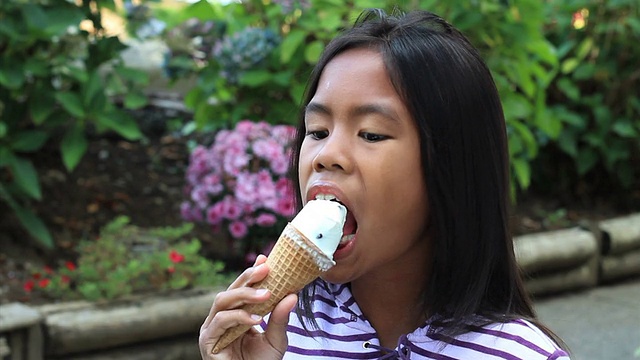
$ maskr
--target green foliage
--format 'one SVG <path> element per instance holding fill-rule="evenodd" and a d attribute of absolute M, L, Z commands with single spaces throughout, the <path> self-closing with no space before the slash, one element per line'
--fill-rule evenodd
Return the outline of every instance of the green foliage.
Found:
<path fill-rule="evenodd" d="M 205 57 L 197 64 L 178 57 L 171 60 L 198 75 L 198 85 L 186 95 L 185 103 L 195 112 L 195 120 L 199 129 L 216 129 L 244 118 L 263 119 L 272 122 L 293 122 L 309 72 L 327 42 L 343 28 L 349 26 L 363 8 L 378 7 L 391 11 L 398 4 L 402 10 L 427 9 L 441 15 L 461 30 L 481 52 L 494 76 L 502 101 L 507 123 L 513 190 L 529 188 L 532 178 L 532 165 L 542 149 L 557 146 L 572 158 L 578 176 L 585 176 L 598 165 L 619 178 L 622 185 L 629 187 L 634 176 L 633 166 L 629 161 L 638 149 L 640 129 L 638 112 L 640 107 L 637 61 L 640 57 L 640 48 L 630 39 L 638 38 L 640 28 L 639 3 L 631 0 L 608 2 L 584 0 L 540 2 L 536 0 L 484 0 L 480 1 L 454 0 L 446 2 L 431 0 L 396 2 L 381 0 L 339 2 L 330 0 L 309 2 L 306 7 L 285 11 L 278 1 L 253 0 L 216 7 L 200 0 L 184 12 L 211 14 L 204 18 L 218 24 L 217 42 L 221 42 L 249 27 L 271 30 L 280 36 L 279 45 L 269 52 L 266 61 L 256 63 L 240 72 L 237 81 L 230 81 L 216 56 Z M 590 10 L 587 26 L 579 30 L 573 26 L 574 14 L 582 9 Z M 235 55 L 243 57 L 241 49 Z"/>
<path fill-rule="evenodd" d="M 47 141 L 60 139 L 59 148 L 64 165 L 70 171 L 79 163 L 89 144 L 84 132 L 88 129 L 100 132 L 113 131 L 130 140 L 140 139 L 142 135 L 133 119 L 114 105 L 116 97 L 123 97 L 125 106 L 139 107 L 145 104 L 138 87 L 147 82 L 146 74 L 124 67 L 118 55 L 125 46 L 117 38 L 105 35 L 101 22 L 101 11 L 116 8 L 113 0 L 54 1 L 42 0 L 7 0 L 0 3 L 0 197 L 14 212 L 22 224 L 43 247 L 53 247 L 53 241 L 43 222 L 30 211 L 28 202 L 41 200 L 42 196 L 37 172 L 28 155 L 39 151 Z"/>
<path fill-rule="evenodd" d="M 609 183 L 629 189 L 640 176 L 640 47 L 637 41 L 640 37 L 640 3 L 632 0 L 611 1 L 583 0 L 561 1 L 551 1 L 547 9 L 548 27 L 547 36 L 556 48 L 561 65 L 548 94 L 549 111 L 553 120 L 563 124 L 564 129 L 560 136 L 547 144 L 548 155 L 540 158 L 541 182 L 553 177 L 562 181 L 555 188 L 560 191 L 570 191 L 579 178 L 587 179 L 610 177 Z"/>
<path fill-rule="evenodd" d="M 130 225 L 128 217 L 118 217 L 104 227 L 97 239 L 86 239 L 81 241 L 77 248 L 78 256 L 77 263 L 66 262 L 55 270 L 48 268 L 34 272 L 36 276 L 25 288 L 30 291 L 39 291 L 54 300 L 86 299 L 92 301 L 120 298 L 129 295 L 153 291 L 176 290 L 200 286 L 214 286 L 228 283 L 228 279 L 222 272 L 224 265 L 220 262 L 212 262 L 199 254 L 201 243 L 196 239 L 188 239 L 187 236 L 193 227 L 190 223 L 179 227 L 172 227 L 145 229 Z"/>

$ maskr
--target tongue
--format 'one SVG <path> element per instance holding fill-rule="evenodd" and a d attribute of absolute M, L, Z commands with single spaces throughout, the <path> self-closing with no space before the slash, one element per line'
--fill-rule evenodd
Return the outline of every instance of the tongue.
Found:
<path fill-rule="evenodd" d="M 348 235 L 354 234 L 356 232 L 357 228 L 357 223 L 354 216 L 349 212 L 347 212 L 346 220 L 342 230 L 343 236 Z"/>

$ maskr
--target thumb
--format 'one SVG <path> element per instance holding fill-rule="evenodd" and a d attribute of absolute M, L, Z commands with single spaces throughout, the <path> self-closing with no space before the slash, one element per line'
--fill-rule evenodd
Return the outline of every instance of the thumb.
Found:
<path fill-rule="evenodd" d="M 286 350 L 288 342 L 286 331 L 289 320 L 289 315 L 297 303 L 298 297 L 294 294 L 289 294 L 278 303 L 270 315 L 267 329 L 265 333 L 267 341 L 277 350 L 283 354 Z"/>

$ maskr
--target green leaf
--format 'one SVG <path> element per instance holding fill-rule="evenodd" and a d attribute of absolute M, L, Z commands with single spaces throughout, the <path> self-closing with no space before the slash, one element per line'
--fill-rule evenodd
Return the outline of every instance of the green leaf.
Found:
<path fill-rule="evenodd" d="M 115 68 L 117 74 L 121 76 L 124 79 L 138 85 L 147 85 L 149 82 L 149 74 L 142 70 L 127 67 L 123 66 L 119 66 Z"/>
<path fill-rule="evenodd" d="M 578 48 L 576 52 L 576 56 L 578 60 L 583 60 L 587 55 L 592 48 L 593 46 L 593 39 L 591 38 L 585 38 L 579 46 L 578 44 Z"/>
<path fill-rule="evenodd" d="M 56 100 L 61 103 L 62 107 L 70 114 L 77 118 L 85 118 L 85 111 L 82 104 L 79 94 L 68 92 L 62 92 L 60 93 L 56 93 L 55 96 Z"/>
<path fill-rule="evenodd" d="M 577 141 L 576 137 L 575 132 L 571 131 L 564 131 L 558 136 L 557 143 L 560 149 L 575 159 L 578 154 Z"/>
<path fill-rule="evenodd" d="M 518 94 L 509 94 L 503 98 L 503 104 L 505 117 L 509 119 L 525 119 L 530 116 L 532 111 L 532 107 L 530 101 L 524 97 Z"/>
<path fill-rule="evenodd" d="M 288 63 L 298 48 L 303 42 L 307 35 L 304 31 L 296 29 L 291 31 L 286 37 L 283 41 L 280 46 L 280 61 L 283 63 Z"/>
<path fill-rule="evenodd" d="M 559 79 L 557 83 L 559 89 L 569 98 L 573 100 L 578 100 L 580 96 L 580 91 L 579 89 L 572 81 L 565 77 Z"/>
<path fill-rule="evenodd" d="M 271 72 L 264 70 L 255 70 L 251 71 L 247 71 L 241 74 L 239 80 L 239 84 L 251 87 L 256 87 L 264 84 L 268 82 L 271 78 Z"/>
<path fill-rule="evenodd" d="M 562 62 L 561 69 L 562 73 L 566 74 L 572 72 L 580 63 L 578 59 L 574 58 L 571 58 L 567 59 Z"/>
<path fill-rule="evenodd" d="M 42 220 L 29 210 L 18 206 L 13 208 L 14 211 L 20 222 L 28 233 L 36 239 L 38 243 L 46 248 L 51 249 L 54 247 L 54 243 L 50 233 Z"/>
<path fill-rule="evenodd" d="M 104 95 L 104 91 L 103 82 L 101 77 L 98 71 L 94 71 L 89 73 L 89 77 L 82 87 L 83 88 L 82 95 L 83 100 L 82 102 L 83 108 L 90 109 L 94 110 L 93 105 L 97 96 Z"/>
<path fill-rule="evenodd" d="M 138 140 L 143 136 L 134 119 L 126 113 L 119 111 L 113 111 L 108 113 L 98 114 L 96 119 L 100 125 L 112 130 L 119 134 L 128 140 Z"/>
<path fill-rule="evenodd" d="M 50 36 L 58 35 L 57 36 L 63 35 L 69 27 L 77 27 L 84 18 L 84 14 L 79 7 L 71 4 L 64 6 L 58 6 L 47 9 L 47 23 L 43 30 Z"/>
<path fill-rule="evenodd" d="M 32 152 L 36 151 L 42 147 L 46 141 L 48 137 L 48 133 L 44 131 L 36 130 L 26 130 L 12 135 L 10 143 L 11 148 L 15 151 L 22 152 Z"/>
<path fill-rule="evenodd" d="M 147 103 L 147 98 L 145 95 L 138 92 L 130 92 L 125 95 L 124 102 L 124 106 L 128 109 L 138 109 L 146 105 Z"/>
<path fill-rule="evenodd" d="M 293 100 L 295 104 L 301 104 L 305 89 L 305 85 L 297 83 L 295 83 L 290 87 L 289 92 L 289 93 Z"/>
<path fill-rule="evenodd" d="M 60 149 L 63 162 L 68 171 L 72 171 L 80 161 L 87 150 L 88 144 L 84 134 L 84 130 L 81 126 L 77 125 L 70 128 L 66 133 L 61 142 Z"/>
<path fill-rule="evenodd" d="M 55 100 L 50 92 L 42 89 L 37 89 L 29 99 L 29 110 L 34 124 L 39 125 L 43 124 L 47 119 L 53 112 L 55 108 Z"/>
<path fill-rule="evenodd" d="M 636 137 L 638 134 L 636 130 L 630 121 L 626 119 L 620 119 L 616 122 L 615 122 L 612 128 L 615 133 L 623 137 L 632 138 Z"/>
<path fill-rule="evenodd" d="M 529 163 L 525 160 L 521 158 L 512 159 L 512 165 L 518 182 L 521 188 L 524 189 L 528 188 L 530 184 L 531 175 L 530 171 L 530 167 Z"/>
<path fill-rule="evenodd" d="M 584 80 L 593 78 L 594 74 L 595 74 L 596 68 L 594 64 L 590 63 L 581 63 L 575 70 L 572 75 L 574 79 L 579 80 Z"/>
<path fill-rule="evenodd" d="M 19 63 L 18 63 L 11 58 L 7 60 L 0 58 L 0 84 L 10 89 L 16 89 L 20 88 L 23 84 L 25 79 L 22 68 Z"/>
<path fill-rule="evenodd" d="M 37 200 L 41 200 L 41 191 L 38 179 L 38 175 L 31 161 L 18 157 L 14 157 L 9 165 L 13 173 L 14 181 L 19 188 L 25 191 L 27 195 Z"/>
<path fill-rule="evenodd" d="M 312 65 L 316 63 L 318 60 L 324 48 L 324 44 L 321 40 L 316 40 L 307 46 L 304 54 L 306 62 Z"/>
<path fill-rule="evenodd" d="M 578 152 L 576 162 L 578 174 L 582 176 L 585 174 L 595 166 L 598 160 L 598 156 L 594 149 L 589 148 L 585 148 Z"/>

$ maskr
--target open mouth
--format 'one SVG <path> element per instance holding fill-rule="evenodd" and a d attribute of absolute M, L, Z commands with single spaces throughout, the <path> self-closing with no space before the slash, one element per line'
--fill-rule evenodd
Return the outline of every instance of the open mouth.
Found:
<path fill-rule="evenodd" d="M 352 213 L 347 210 L 347 214 L 345 223 L 343 229 L 343 235 L 341 239 L 337 249 L 340 249 L 346 245 L 346 244 L 354 239 L 357 229 L 357 223 Z"/>
<path fill-rule="evenodd" d="M 314 198 L 317 200 L 326 200 L 338 202 L 342 205 L 347 209 L 347 213 L 345 223 L 343 227 L 343 235 L 340 241 L 337 249 L 341 248 L 354 239 L 357 229 L 357 223 L 354 216 L 351 212 L 348 207 L 332 194 L 319 194 Z"/>

